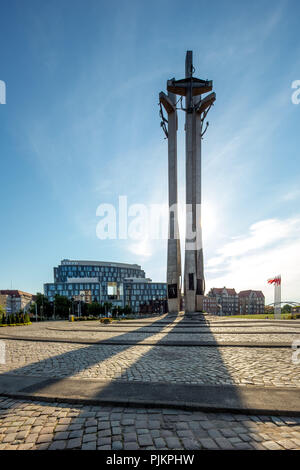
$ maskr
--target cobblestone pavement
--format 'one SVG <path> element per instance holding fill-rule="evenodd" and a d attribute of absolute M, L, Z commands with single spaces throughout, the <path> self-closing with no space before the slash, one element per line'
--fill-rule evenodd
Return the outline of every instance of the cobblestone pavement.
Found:
<path fill-rule="evenodd" d="M 273 349 L 267 348 L 228 347 L 222 348 L 209 347 L 143 346 L 111 345 L 82 345 L 66 343 L 32 342 L 30 341 L 6 340 L 6 364 L 0 366 L 0 372 L 8 372 L 20 375 L 62 377 L 68 377 L 80 379 L 89 378 L 108 380 L 203 384 L 213 384 L 220 385 L 225 384 L 300 387 L 300 365 L 292 364 L 292 350 L 280 348 Z"/>
<path fill-rule="evenodd" d="M 271 343 L 285 343 L 292 344 L 293 340 L 300 339 L 300 324 L 298 327 L 292 324 L 282 325 L 276 325 L 260 324 L 259 321 L 245 322 L 237 325 L 233 322 L 223 326 L 214 326 L 219 322 L 210 322 L 209 326 L 202 325 L 198 327 L 187 325 L 178 321 L 173 324 L 169 325 L 156 321 L 146 323 L 132 322 L 129 326 L 124 322 L 117 323 L 110 325 L 101 325 L 98 321 L 73 323 L 65 322 L 49 322 L 35 324 L 29 327 L 0 328 L 0 336 L 27 338 L 35 337 L 46 339 L 60 339 L 82 341 L 101 341 L 105 340 L 124 341 L 133 341 L 146 343 L 169 342 L 184 342 L 189 341 L 226 343 L 230 342 L 262 344 Z"/>
<path fill-rule="evenodd" d="M 68 377 L 80 380 L 92 378 L 111 381 L 167 383 L 176 384 L 207 384 L 219 386 L 229 384 L 249 386 L 253 385 L 298 388 L 300 384 L 300 366 L 292 363 L 292 350 L 288 348 L 169 346 L 160 346 L 160 341 L 216 340 L 221 346 L 222 341 L 273 342 L 287 342 L 299 337 L 299 324 L 284 324 L 226 320 L 226 326 L 220 326 L 220 319 L 193 327 L 189 321 L 182 322 L 180 317 L 172 324 L 167 324 L 169 317 L 103 326 L 96 322 L 50 322 L 24 327 L 0 328 L 0 335 L 27 337 L 60 338 L 61 342 L 4 339 L 6 347 L 6 363 L 0 365 L 0 373 L 8 372 L 12 374 L 58 378 Z M 252 416 L 177 410 L 96 406 L 98 407 L 7 399 L 0 396 L 0 449 L 125 449 L 130 450 L 141 449 L 300 449 L 300 418 Z M 98 340 L 112 338 L 137 341 L 139 345 L 72 344 L 67 340 L 94 339 Z M 147 340 L 153 342 L 155 346 L 147 345 Z"/>
<path fill-rule="evenodd" d="M 58 450 L 67 449 L 96 450 L 125 450 L 152 449 L 159 450 L 168 449 L 172 450 L 177 449 L 189 450 L 202 449 L 250 450 L 254 449 L 271 450 L 300 449 L 300 418 L 255 416 L 240 415 L 164 409 L 149 409 L 99 406 L 95 407 L 54 403 L 33 402 L 0 398 L 0 450 Z"/>

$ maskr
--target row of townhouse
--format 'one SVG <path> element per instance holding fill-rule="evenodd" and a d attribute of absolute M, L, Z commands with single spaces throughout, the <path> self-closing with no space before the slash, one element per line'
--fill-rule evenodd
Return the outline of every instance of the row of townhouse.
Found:
<path fill-rule="evenodd" d="M 223 315 L 234 315 L 259 314 L 264 313 L 265 301 L 264 295 L 262 291 L 250 290 L 241 291 L 238 293 L 232 288 L 222 287 L 224 288 L 212 288 L 204 299 L 204 311 L 214 314 Z"/>

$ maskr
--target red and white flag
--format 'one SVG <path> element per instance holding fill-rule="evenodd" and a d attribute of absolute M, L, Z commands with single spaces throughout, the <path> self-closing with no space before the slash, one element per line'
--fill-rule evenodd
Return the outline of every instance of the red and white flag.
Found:
<path fill-rule="evenodd" d="M 267 282 L 270 284 L 281 285 L 281 275 L 279 275 L 274 277 L 270 279 L 269 278 Z"/>

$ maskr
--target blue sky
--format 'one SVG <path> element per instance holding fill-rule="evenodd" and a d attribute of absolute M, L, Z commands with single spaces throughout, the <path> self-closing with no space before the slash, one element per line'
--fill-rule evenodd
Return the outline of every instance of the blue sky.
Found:
<path fill-rule="evenodd" d="M 52 281 L 52 268 L 64 258 L 101 260 L 139 263 L 153 280 L 164 281 L 166 266 L 166 240 L 101 240 L 96 236 L 97 208 L 101 203 L 117 204 L 119 195 L 127 195 L 129 204 L 159 204 L 167 202 L 167 143 L 160 127 L 158 93 L 165 88 L 167 78 L 183 78 L 186 49 L 193 50 L 196 77 L 213 79 L 217 100 L 209 116 L 210 125 L 203 142 L 203 230 L 207 288 L 225 286 L 238 289 L 263 289 L 268 302 L 272 302 L 273 290 L 266 282 L 267 277 L 282 273 L 282 298 L 288 300 L 300 300 L 300 244 L 299 133 L 300 105 L 291 104 L 292 82 L 300 78 L 299 0 L 242 2 L 238 1 L 191 1 L 186 9 L 180 0 L 164 1 L 40 0 L 4 0 L 0 7 L 0 80 L 5 81 L 7 89 L 6 105 L 0 105 L 1 211 L 0 256 L 0 286 L 34 292 L 42 290 L 43 283 Z M 178 148 L 180 197 L 184 203 L 184 146 L 183 115 L 180 115 Z"/>

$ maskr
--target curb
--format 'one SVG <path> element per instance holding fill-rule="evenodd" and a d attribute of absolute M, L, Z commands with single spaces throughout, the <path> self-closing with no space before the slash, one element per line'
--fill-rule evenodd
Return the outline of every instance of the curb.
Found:
<path fill-rule="evenodd" d="M 123 406 L 133 408 L 138 408 L 142 407 L 147 408 L 157 408 L 161 409 L 165 408 L 207 412 L 214 413 L 225 413 L 262 416 L 281 416 L 300 417 L 300 411 L 293 411 L 284 408 L 280 409 L 272 410 L 265 408 L 224 407 L 216 405 L 206 405 L 200 402 L 196 403 L 156 400 L 150 402 L 142 399 L 138 400 L 126 399 L 116 399 L 112 400 L 108 398 L 96 399 L 65 397 L 41 395 L 33 395 L 20 392 L 6 392 L 0 393 L 0 397 L 14 398 L 20 400 L 29 400 L 34 402 L 59 403 L 92 406 Z"/>
<path fill-rule="evenodd" d="M 133 341 L 117 341 L 109 340 L 95 341 L 54 338 L 29 337 L 25 338 L 18 337 L 4 336 L 0 335 L 0 340 L 6 340 L 34 342 L 64 343 L 71 344 L 75 344 L 107 346 L 117 345 L 124 346 L 136 346 L 143 347 L 147 346 L 166 347 L 215 347 L 220 348 L 224 347 L 267 348 L 279 348 L 290 349 L 292 345 L 290 342 L 274 343 L 257 343 L 246 342 L 242 343 L 232 342 L 225 343 L 209 342 L 177 341 L 169 341 L 167 342 L 159 341 L 155 343 L 146 342 L 142 343 L 132 340 Z"/>

